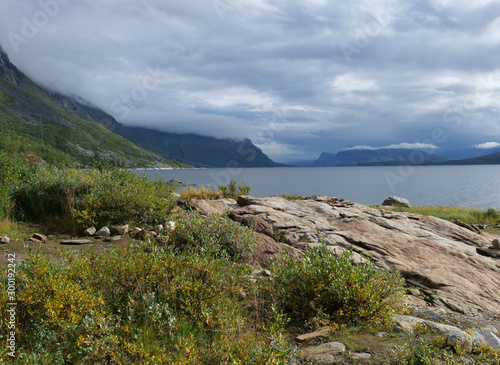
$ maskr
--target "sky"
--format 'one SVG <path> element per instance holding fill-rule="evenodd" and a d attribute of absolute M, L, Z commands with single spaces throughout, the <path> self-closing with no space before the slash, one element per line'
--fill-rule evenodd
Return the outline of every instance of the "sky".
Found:
<path fill-rule="evenodd" d="M 444 150 L 475 147 L 486 150 L 500 146 L 500 0 L 365 0 L 344 1 L 319 0 L 0 0 L 0 44 L 14 64 L 35 81 L 56 91 L 81 98 L 109 113 L 124 125 L 137 125 L 175 133 L 191 133 L 224 138 L 249 138 L 275 161 L 315 160 L 322 152 L 335 152 L 356 147 L 374 149 L 385 147 L 422 148 L 438 154 Z"/>

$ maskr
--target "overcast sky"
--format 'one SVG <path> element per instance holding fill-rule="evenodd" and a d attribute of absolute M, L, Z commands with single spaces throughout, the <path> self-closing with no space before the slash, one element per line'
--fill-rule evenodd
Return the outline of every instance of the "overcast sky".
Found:
<path fill-rule="evenodd" d="M 478 146 L 484 149 L 497 146 L 500 140 L 500 1 L 478 0 L 415 0 L 411 1 L 359 0 L 349 1 L 313 0 L 0 0 L 0 43 L 14 64 L 34 80 L 60 92 L 80 96 L 111 114 L 125 125 L 139 125 L 177 133 L 189 132 L 220 137 L 249 138 L 274 160 L 285 161 L 317 158 L 321 152 L 335 152 L 352 147 L 377 148 L 388 146 L 422 146 L 437 153 L 446 149 Z"/>

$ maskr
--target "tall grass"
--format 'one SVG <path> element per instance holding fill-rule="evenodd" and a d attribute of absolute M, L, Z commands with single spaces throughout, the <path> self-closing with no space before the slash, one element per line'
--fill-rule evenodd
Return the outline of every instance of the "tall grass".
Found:
<path fill-rule="evenodd" d="M 416 206 L 409 208 L 399 206 L 391 208 L 392 211 L 405 212 L 423 215 L 432 216 L 450 221 L 460 220 L 468 224 L 483 224 L 494 225 L 500 223 L 500 211 L 492 208 L 484 210 L 473 208 L 453 207 L 431 206 Z"/>

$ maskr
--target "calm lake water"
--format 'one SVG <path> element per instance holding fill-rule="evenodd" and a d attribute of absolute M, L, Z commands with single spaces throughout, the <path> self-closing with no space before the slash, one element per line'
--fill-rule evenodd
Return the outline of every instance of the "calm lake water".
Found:
<path fill-rule="evenodd" d="M 240 168 L 226 169 L 222 168 L 151 171 L 144 171 L 150 177 L 161 177 L 165 180 L 177 179 L 185 183 L 208 186 L 216 188 L 218 184 L 227 184 L 232 178 L 252 186 L 251 196 L 267 196 L 281 194 L 320 195 L 333 196 L 363 204 L 381 204 L 386 197 L 394 195 L 406 198 L 414 205 L 430 205 L 457 206 L 500 209 L 500 165 L 482 165 L 480 166 L 411 166 L 377 167 L 320 167 Z"/>

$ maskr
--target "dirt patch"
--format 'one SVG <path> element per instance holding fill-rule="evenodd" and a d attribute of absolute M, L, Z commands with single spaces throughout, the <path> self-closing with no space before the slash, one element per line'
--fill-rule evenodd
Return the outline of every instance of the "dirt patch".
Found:
<path fill-rule="evenodd" d="M 15 254 L 15 260 L 17 264 L 28 258 L 30 252 L 39 252 L 50 260 L 56 260 L 58 256 L 58 252 L 67 251 L 84 251 L 97 253 L 109 251 L 115 248 L 123 248 L 129 246 L 138 242 L 126 236 L 112 241 L 108 239 L 98 238 L 92 238 L 84 237 L 92 243 L 81 245 L 60 245 L 61 241 L 73 239 L 82 239 L 82 237 L 72 237 L 68 235 L 50 235 L 45 243 L 31 242 L 28 238 L 18 239 L 12 239 L 10 243 L 0 245 L 0 266 L 7 266 L 8 254 Z"/>

